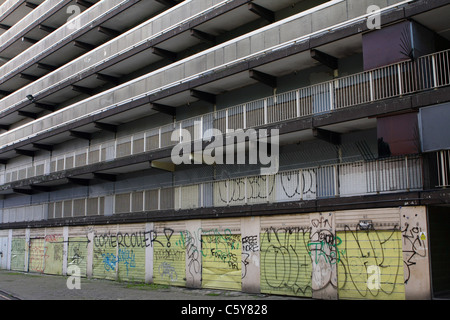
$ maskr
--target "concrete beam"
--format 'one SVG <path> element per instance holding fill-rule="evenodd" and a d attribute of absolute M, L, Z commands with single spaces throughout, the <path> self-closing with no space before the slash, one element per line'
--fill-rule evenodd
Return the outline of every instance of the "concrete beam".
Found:
<path fill-rule="evenodd" d="M 190 91 L 190 95 L 200 100 L 202 100 L 208 102 L 212 104 L 216 104 L 216 96 L 213 94 L 205 92 L 199 91 L 200 90 L 191 89 Z"/>
<path fill-rule="evenodd" d="M 50 111 L 52 112 L 56 110 L 56 106 L 42 103 L 34 103 L 35 107 L 45 110 Z"/>
<path fill-rule="evenodd" d="M 70 136 L 81 139 L 87 140 L 91 140 L 92 135 L 89 133 L 82 132 L 76 131 L 70 131 Z"/>
<path fill-rule="evenodd" d="M 100 32 L 112 38 L 114 38 L 120 35 L 121 33 L 121 32 L 108 28 L 101 26 L 100 26 L 96 29 Z"/>
<path fill-rule="evenodd" d="M 174 164 L 170 162 L 166 162 L 158 161 L 155 160 L 150 162 L 151 167 L 157 169 L 170 172 L 174 172 L 176 167 L 175 164 Z"/>
<path fill-rule="evenodd" d="M 190 31 L 191 36 L 192 36 L 204 42 L 206 42 L 212 44 L 216 44 L 216 37 L 200 30 L 192 29 Z"/>
<path fill-rule="evenodd" d="M 275 22 L 275 16 L 274 12 L 261 6 L 254 3 L 249 3 L 248 5 L 248 9 L 252 12 L 271 23 Z"/>
<path fill-rule="evenodd" d="M 31 189 L 35 191 L 44 192 L 51 192 L 52 190 L 53 189 L 49 186 L 42 186 L 34 185 L 30 185 Z"/>
<path fill-rule="evenodd" d="M 73 44 L 74 46 L 82 49 L 88 51 L 90 51 L 95 48 L 95 46 L 84 42 L 78 41 L 74 41 Z"/>
<path fill-rule="evenodd" d="M 38 69 L 41 69 L 46 70 L 51 72 L 57 69 L 57 67 L 47 64 L 41 63 L 37 63 L 36 65 Z"/>
<path fill-rule="evenodd" d="M 168 115 L 175 116 L 176 114 L 176 108 L 171 106 L 164 105 L 155 103 L 152 103 L 151 106 L 152 109 L 158 112 L 160 112 Z"/>
<path fill-rule="evenodd" d="M 330 143 L 336 145 L 340 145 L 341 143 L 341 134 L 339 133 L 334 132 L 318 128 L 313 128 L 313 136 L 319 139 Z"/>
<path fill-rule="evenodd" d="M 94 122 L 95 127 L 99 129 L 115 133 L 117 132 L 117 125 L 108 124 L 106 123 Z"/>
<path fill-rule="evenodd" d="M 30 112 L 19 110 L 18 113 L 19 116 L 21 116 L 29 118 L 36 120 L 38 117 L 38 115 L 39 114 Z"/>
<path fill-rule="evenodd" d="M 114 182 L 117 180 L 117 176 L 112 174 L 98 173 L 94 173 L 94 177 L 98 179 L 107 181 Z"/>
<path fill-rule="evenodd" d="M 76 0 L 76 4 L 78 4 L 85 7 L 86 8 L 91 8 L 89 7 L 93 6 L 93 4 L 89 2 L 82 0 Z"/>
<path fill-rule="evenodd" d="M 255 70 L 249 70 L 249 74 L 250 78 L 251 78 L 266 85 L 271 87 L 272 88 L 276 88 L 277 86 L 277 78 L 271 75 Z"/>
<path fill-rule="evenodd" d="M 38 42 L 38 40 L 35 40 L 31 38 L 27 37 L 22 37 L 22 42 L 26 42 L 32 44 L 34 44 Z"/>
<path fill-rule="evenodd" d="M 337 70 L 338 68 L 338 59 L 330 55 L 315 49 L 312 49 L 310 52 L 312 58 L 326 66 L 333 70 Z"/>
<path fill-rule="evenodd" d="M 51 33 L 56 30 L 55 28 L 40 24 L 38 28 L 41 30 L 45 31 L 46 32 Z"/>
<path fill-rule="evenodd" d="M 111 83 L 115 85 L 119 84 L 120 82 L 120 78 L 118 77 L 114 77 L 112 76 L 99 73 L 97 73 L 96 76 L 97 79 L 103 81 Z"/>
<path fill-rule="evenodd" d="M 18 193 L 27 195 L 31 195 L 35 193 L 34 190 L 30 189 L 13 189 L 14 194 L 15 193 Z"/>
<path fill-rule="evenodd" d="M 53 151 L 53 146 L 51 145 L 37 143 L 33 143 L 33 147 L 41 150 L 49 151 Z"/>
<path fill-rule="evenodd" d="M 26 150 L 20 149 L 15 149 L 16 154 L 25 156 L 34 157 L 35 155 L 35 151 Z"/>
<path fill-rule="evenodd" d="M 177 59 L 177 53 L 175 53 L 170 51 L 155 47 L 152 48 L 152 53 L 161 57 L 169 60 L 173 62 L 175 62 Z"/>
<path fill-rule="evenodd" d="M 38 7 L 38 5 L 27 1 L 26 3 L 25 1 L 25 6 L 29 8 L 34 9 L 37 7 Z"/>
<path fill-rule="evenodd" d="M 180 1 L 170 0 L 154 0 L 157 2 L 167 7 L 172 7 L 178 4 L 179 2 Z"/>
<path fill-rule="evenodd" d="M 19 78 L 24 79 L 29 81 L 33 81 L 32 82 L 37 80 L 38 79 L 40 78 L 36 76 L 35 76 L 22 73 L 19 76 Z"/>
<path fill-rule="evenodd" d="M 77 92 L 92 96 L 93 94 L 93 90 L 89 88 L 79 86 L 75 85 L 72 85 L 72 90 Z"/>
<path fill-rule="evenodd" d="M 82 186 L 89 186 L 89 184 L 90 180 L 88 179 L 69 178 L 67 178 L 69 182 Z"/>

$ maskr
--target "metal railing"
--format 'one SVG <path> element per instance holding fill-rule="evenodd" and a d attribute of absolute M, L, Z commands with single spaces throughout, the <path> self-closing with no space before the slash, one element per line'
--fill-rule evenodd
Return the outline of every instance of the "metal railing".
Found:
<path fill-rule="evenodd" d="M 422 181 L 422 158 L 417 155 L 400 157 L 393 157 L 381 160 L 355 162 L 305 168 L 280 172 L 271 176 L 256 175 L 220 180 L 213 180 L 201 183 L 167 187 L 148 190 L 140 190 L 114 195 L 113 214 L 123 213 L 162 210 L 173 210 L 244 205 L 262 203 L 274 203 L 350 196 L 416 190 L 421 190 L 423 186 Z"/>
<path fill-rule="evenodd" d="M 37 172 L 46 174 L 94 163 L 113 160 L 122 157 L 173 146 L 179 142 L 171 140 L 172 132 L 176 129 L 187 129 L 191 134 L 192 139 L 202 139 L 207 129 L 218 129 L 225 133 L 232 129 L 246 129 L 322 113 L 331 112 L 336 109 L 345 108 L 357 105 L 450 85 L 450 50 L 440 52 L 421 57 L 414 61 L 406 61 L 364 72 L 325 82 L 237 105 L 210 113 L 154 128 L 72 151 L 59 154 L 54 153 L 50 160 L 43 160 L 44 163 L 28 164 L 9 168 L 5 171 L 0 171 L 0 184 L 35 176 Z M 193 126 L 197 121 L 198 127 Z"/>
<path fill-rule="evenodd" d="M 438 152 L 437 153 L 437 167 L 438 183 L 438 187 L 441 187 L 446 188 L 450 187 L 450 150 L 443 150 Z"/>
<path fill-rule="evenodd" d="M 288 202 L 360 195 L 417 190 L 422 190 L 422 158 L 418 155 L 395 157 L 370 161 L 360 161 L 304 168 L 280 172 L 271 176 L 254 175 L 220 180 L 213 180 L 200 183 L 141 190 L 117 194 L 110 197 L 103 196 L 63 200 L 43 204 L 29 205 L 25 207 L 3 208 L 3 223 L 22 221 L 111 214 L 106 212 L 106 207 L 112 208 L 114 214 L 136 212 L 166 210 L 173 210 L 244 205 L 248 204 Z M 106 201 L 113 201 L 107 207 Z"/>

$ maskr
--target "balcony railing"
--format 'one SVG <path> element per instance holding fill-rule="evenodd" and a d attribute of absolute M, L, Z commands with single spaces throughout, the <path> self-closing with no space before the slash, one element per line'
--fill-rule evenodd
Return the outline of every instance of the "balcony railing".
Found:
<path fill-rule="evenodd" d="M 51 158 L 24 165 L 13 167 L 0 171 L 0 184 L 64 170 L 104 161 L 108 161 L 127 156 L 155 150 L 176 145 L 179 141 L 171 141 L 172 132 L 176 129 L 185 129 L 189 131 L 193 139 L 201 139 L 207 129 L 215 128 L 225 133 L 232 129 L 246 129 L 333 111 L 334 110 L 385 99 L 450 85 L 450 49 L 422 57 L 414 61 L 407 61 L 325 82 L 245 103 L 210 113 L 143 131 L 133 134 L 75 150 L 58 154 L 54 152 Z M 199 126 L 193 126 L 197 122 Z"/>
<path fill-rule="evenodd" d="M 416 190 L 422 190 L 422 158 L 417 155 L 412 155 L 368 161 L 362 161 L 304 168 L 280 172 L 276 175 L 268 176 L 256 175 L 220 180 L 213 180 L 201 183 L 167 187 L 116 194 L 109 199 L 114 202 L 108 206 L 115 214 L 146 211 L 187 209 L 231 206 L 262 203 L 275 203 L 383 193 Z M 4 223 L 13 222 L 26 217 L 30 220 L 44 219 L 46 209 L 48 205 L 48 218 L 91 216 L 108 214 L 105 210 L 106 196 L 65 200 L 50 203 L 24 207 L 3 209 Z"/>
<path fill-rule="evenodd" d="M 437 165 L 438 183 L 438 187 L 441 187 L 446 188 L 450 187 L 450 150 L 442 150 L 437 153 Z"/>

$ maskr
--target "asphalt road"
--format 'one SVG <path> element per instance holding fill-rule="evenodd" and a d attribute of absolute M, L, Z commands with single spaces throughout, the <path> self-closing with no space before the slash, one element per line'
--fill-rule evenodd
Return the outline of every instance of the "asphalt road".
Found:
<path fill-rule="evenodd" d="M 288 300 L 301 300 L 293 297 L 273 296 L 261 294 L 249 294 L 241 292 L 203 289 L 190 289 L 179 287 L 172 287 L 161 285 L 154 285 L 122 282 L 99 279 L 91 279 L 81 278 L 80 288 L 69 289 L 67 285 L 68 277 L 26 273 L 12 271 L 0 270 L 0 299 L 11 299 L 16 298 L 22 300 L 190 300 L 236 300 L 243 301 Z"/>

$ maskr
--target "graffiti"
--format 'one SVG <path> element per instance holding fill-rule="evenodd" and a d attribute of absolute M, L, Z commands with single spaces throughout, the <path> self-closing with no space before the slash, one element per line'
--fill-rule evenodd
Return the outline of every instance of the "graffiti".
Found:
<path fill-rule="evenodd" d="M 330 284 L 332 288 L 337 288 L 337 271 L 336 266 L 340 261 L 340 255 L 343 253 L 338 249 L 342 242 L 340 238 L 335 236 L 333 219 L 333 215 L 330 213 L 327 215 L 320 214 L 320 218 L 311 220 L 311 228 L 310 241 L 308 244 L 309 253 L 311 257 L 312 269 L 312 286 L 313 290 L 319 290 L 327 288 Z"/>
<path fill-rule="evenodd" d="M 406 267 L 405 284 L 407 284 L 411 277 L 411 267 L 415 266 L 417 262 L 415 261 L 419 257 L 426 257 L 426 237 L 420 226 L 412 227 L 406 221 L 404 224 L 404 229 L 402 230 L 403 246 L 403 253 L 405 258 L 404 263 Z"/>
<path fill-rule="evenodd" d="M 211 251 L 211 256 L 227 264 L 230 268 L 238 270 L 237 258 L 235 253 L 229 252 L 222 252 L 222 250 L 218 250 L 214 248 L 213 248 L 209 251 Z"/>
<path fill-rule="evenodd" d="M 236 204 L 244 202 L 246 200 L 250 202 L 255 202 L 255 201 L 268 199 L 276 191 L 273 177 L 257 176 L 255 177 L 251 177 L 244 179 L 236 179 L 223 181 L 216 184 L 217 192 L 217 200 L 218 204 Z M 266 186 L 268 183 L 268 189 L 266 192 Z"/>
<path fill-rule="evenodd" d="M 47 252 L 47 248 L 45 248 L 44 243 L 44 239 L 42 238 L 35 238 L 37 239 L 32 239 L 30 242 L 29 253 L 29 271 L 43 273 L 45 268 L 45 264 L 44 262 L 46 258 L 48 258 Z"/>
<path fill-rule="evenodd" d="M 201 260 L 202 252 L 201 248 L 198 248 L 197 243 L 201 243 L 201 231 L 193 234 L 190 231 L 186 230 L 180 232 L 180 240 L 176 242 L 176 245 L 184 249 L 186 253 L 186 257 L 188 260 L 187 268 L 187 272 L 193 277 L 201 272 Z"/>
<path fill-rule="evenodd" d="M 345 226 L 344 231 L 338 232 L 343 249 L 338 266 L 339 280 L 339 286 L 338 290 L 340 298 L 362 298 L 385 299 L 404 299 L 403 271 L 403 267 L 400 231 L 396 227 L 392 230 L 378 230 L 362 231 L 357 228 L 353 231 L 349 226 Z M 370 268 L 378 267 L 380 271 L 380 285 L 371 287 L 367 286 L 370 281 L 371 272 Z"/>
<path fill-rule="evenodd" d="M 304 170 L 287 172 L 279 175 L 279 188 L 277 188 L 280 194 L 278 196 L 279 198 L 289 200 L 295 198 L 299 198 L 303 197 L 305 199 L 311 198 L 315 198 L 316 194 L 316 181 L 317 169 L 302 169 Z"/>
<path fill-rule="evenodd" d="M 103 259 L 103 264 L 106 271 L 115 271 L 117 260 L 115 254 L 111 253 L 101 253 L 101 255 Z"/>
<path fill-rule="evenodd" d="M 310 228 L 294 227 L 285 227 L 276 229 L 272 227 L 267 229 L 261 238 L 261 292 L 281 294 L 290 294 L 302 296 L 312 296 L 311 277 L 311 259 L 308 251 L 308 247 L 310 232 Z"/>
<path fill-rule="evenodd" d="M 70 257 L 69 258 L 69 265 L 80 265 L 83 260 L 84 262 L 84 258 L 82 253 L 80 249 L 80 245 L 78 244 L 72 248 L 72 253 Z"/>
<path fill-rule="evenodd" d="M 154 251 L 154 255 L 155 259 L 160 260 L 179 261 L 185 260 L 184 259 L 185 253 L 182 251 L 170 250 L 164 249 L 160 249 L 162 250 L 156 250 Z"/>
<path fill-rule="evenodd" d="M 211 229 L 209 230 L 202 230 L 202 251 L 203 255 L 202 264 L 202 286 L 206 288 L 213 288 L 218 287 L 223 289 L 240 290 L 242 277 L 241 264 L 241 235 L 232 233 L 231 229 L 226 229 L 222 231 L 218 229 Z"/>
<path fill-rule="evenodd" d="M 135 255 L 133 251 L 126 248 L 119 248 L 117 257 L 114 253 L 101 253 L 103 265 L 107 272 L 112 271 L 116 271 L 116 268 L 120 262 L 125 266 L 126 271 L 126 275 L 128 275 L 131 268 L 136 268 L 136 262 Z"/>
<path fill-rule="evenodd" d="M 197 287 L 240 290 L 257 288 L 263 293 L 330 299 L 403 299 L 416 287 L 423 282 L 419 271 L 426 270 L 423 265 L 428 263 L 426 229 L 417 221 L 423 221 L 423 217 L 403 216 L 400 224 L 391 227 L 380 218 L 358 212 L 335 220 L 341 212 L 322 213 L 318 212 L 298 217 L 292 215 L 280 216 L 273 220 L 278 226 L 271 226 L 272 217 L 257 219 L 233 219 L 221 220 L 211 227 L 193 228 L 209 222 L 196 221 L 188 224 L 191 228 L 186 230 L 179 221 L 171 227 L 170 223 L 154 223 L 154 229 L 145 231 L 146 225 L 142 224 L 142 231 L 137 231 L 137 225 L 130 226 L 127 232 L 104 231 L 103 227 L 85 229 L 89 236 L 69 237 L 70 226 L 65 231 L 65 240 L 57 233 L 24 238 L 24 231 L 11 239 L 11 253 L 8 257 L 12 269 L 54 274 L 63 270 L 63 262 L 67 261 L 67 269 L 72 266 L 78 266 L 81 274 L 98 278 L 127 279 L 134 281 L 150 279 L 155 283 Z M 296 183 L 293 175 L 290 182 L 291 187 Z M 72 232 L 79 235 L 80 229 Z M 360 222 L 367 222 L 367 228 Z M 288 177 L 284 177 L 287 186 Z"/>
<path fill-rule="evenodd" d="M 253 235 L 251 236 L 247 236 L 242 238 L 242 250 L 248 252 L 256 252 L 259 250 L 258 237 L 257 235 Z"/>
<path fill-rule="evenodd" d="M 176 281 L 178 278 L 175 268 L 173 266 L 166 262 L 162 262 L 159 266 L 159 273 L 162 279 L 163 279 L 167 276 L 170 281 Z"/>
<path fill-rule="evenodd" d="M 129 234 L 130 233 L 123 233 L 119 232 L 115 234 L 110 233 L 104 234 L 96 234 L 93 241 L 95 246 L 98 247 L 108 246 L 113 248 L 118 247 L 126 247 L 141 248 L 151 246 L 156 239 L 155 231 L 150 231 L 148 232 L 137 232 Z"/>

